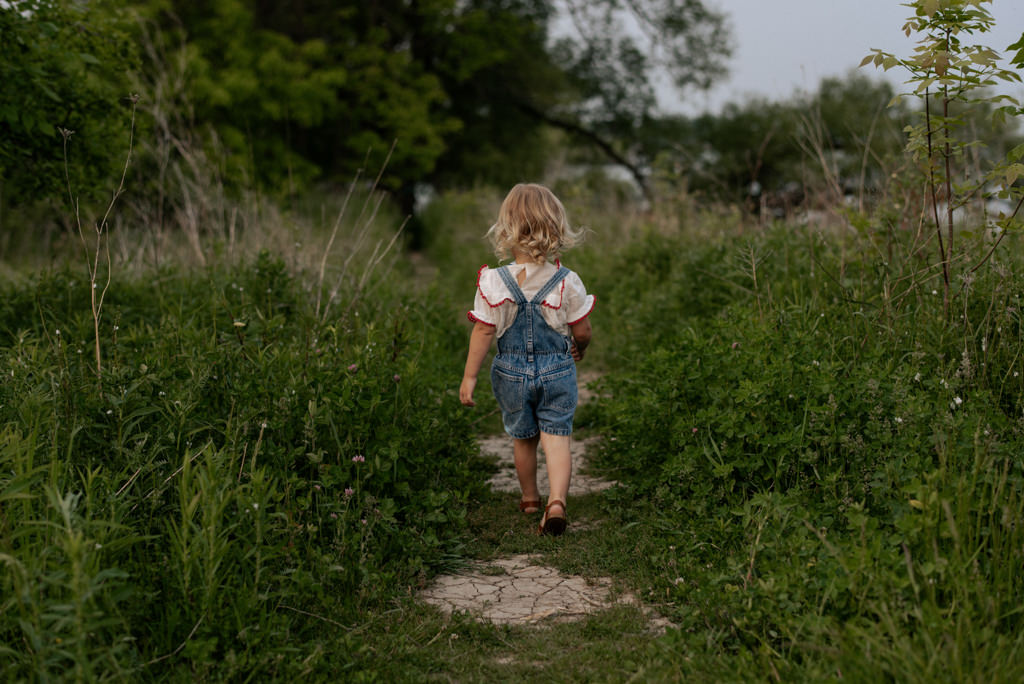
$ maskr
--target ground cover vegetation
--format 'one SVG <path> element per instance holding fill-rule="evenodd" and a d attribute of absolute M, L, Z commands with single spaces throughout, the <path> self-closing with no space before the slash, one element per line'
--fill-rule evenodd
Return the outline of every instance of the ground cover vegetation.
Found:
<path fill-rule="evenodd" d="M 0 11 L 0 59 L 29 105 L 16 108 L 0 93 L 0 225 L 47 225 L 34 200 L 63 203 L 63 230 L 5 231 L 0 339 L 0 659 L 11 678 L 222 680 L 307 677 L 389 681 L 537 676 L 568 679 L 1018 681 L 1024 673 L 1020 616 L 1024 477 L 1019 458 L 1023 426 L 1019 148 L 1012 140 L 1021 105 L 983 91 L 993 79 L 1012 78 L 1024 61 L 1019 43 L 1006 70 L 963 38 L 987 29 L 983 2 L 920 0 L 909 28 L 925 37 L 915 57 L 871 56 L 881 67 L 908 67 L 928 106 L 884 106 L 892 91 L 858 77 L 825 83 L 809 102 L 751 103 L 693 121 L 651 116 L 652 99 L 634 98 L 635 110 L 615 106 L 650 87 L 638 46 L 604 41 L 619 3 L 571 5 L 581 40 L 543 51 L 553 15 L 547 3 L 316 6 L 289 17 L 260 3 L 146 4 L 136 16 L 100 3 L 19 2 Z M 640 174 L 650 197 L 641 212 L 621 186 L 595 175 L 550 180 L 576 220 L 592 228 L 588 245 L 566 257 L 600 299 L 588 362 L 604 370 L 598 402 L 579 415 L 579 430 L 603 438 L 595 465 L 621 485 L 573 500 L 571 513 L 595 525 L 556 541 L 528 536 L 511 496 L 488 493 L 473 438 L 497 428 L 492 401 L 467 413 L 457 403 L 472 275 L 490 254 L 482 238 L 511 168 L 543 170 L 550 159 L 499 157 L 541 139 L 563 164 L 600 153 Z M 573 574 L 608 577 L 646 600 L 676 626 L 655 639 L 642 612 L 622 607 L 573 625 L 529 629 L 483 625 L 417 604 L 415 590 L 437 573 L 466 561 L 528 551 Z M 671 26 L 661 59 L 685 64 L 681 45 L 719 36 L 721 18 L 690 2 L 654 4 L 695 20 Z M 417 216 L 419 252 L 400 252 L 400 229 L 413 183 L 426 180 L 448 189 Z M 767 195 L 794 181 L 816 211 L 797 220 Z M 719 69 L 714 50 L 698 70 L 673 74 L 681 84 L 700 84 Z M 377 181 L 366 147 L 382 155 L 405 136 Z M 38 250 L 47 254 L 36 273 L 10 262 Z M 110 197 L 130 148 L 128 192 Z M 347 182 L 308 194 L 313 178 Z M 112 101 L 109 90 L 121 86 L 142 96 Z M 1010 207 L 998 217 L 983 200 Z"/>
<path fill-rule="evenodd" d="M 185 677 L 284 676 L 300 658 L 310 669 L 344 667 L 345 640 L 361 611 L 400 587 L 414 585 L 459 549 L 467 502 L 482 480 L 475 464 L 470 416 L 456 412 L 447 381 L 456 374 L 461 340 L 439 309 L 407 298 L 355 304 L 325 321 L 316 320 L 309 295 L 274 257 L 264 254 L 250 264 L 195 273 L 170 268 L 145 278 L 113 278 L 102 328 L 105 364 L 98 376 L 90 353 L 93 333 L 88 280 L 77 270 L 51 272 L 3 294 L 2 462 L 3 614 L 0 635 L 7 676 L 91 678 L 161 676 L 171 664 Z"/>

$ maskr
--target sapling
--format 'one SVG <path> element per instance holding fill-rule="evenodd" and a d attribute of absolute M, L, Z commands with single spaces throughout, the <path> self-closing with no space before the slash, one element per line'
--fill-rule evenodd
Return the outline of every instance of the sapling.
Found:
<path fill-rule="evenodd" d="M 861 62 L 888 70 L 898 66 L 908 71 L 913 94 L 924 101 L 922 122 L 907 127 L 906 149 L 924 170 L 928 212 L 923 221 L 934 225 L 943 282 L 944 310 L 948 316 L 954 296 L 955 228 L 955 212 L 977 201 L 996 197 L 1011 201 L 1012 212 L 1000 214 L 993 223 L 998 236 L 988 251 L 961 275 L 969 275 L 986 263 L 1007 232 L 1022 225 L 1021 205 L 1024 200 L 1024 189 L 1014 184 L 1024 173 L 1020 160 L 1024 153 L 1024 145 L 1017 146 L 1005 155 L 991 162 L 987 169 L 972 170 L 965 162 L 967 150 L 983 145 L 983 141 L 965 127 L 966 113 L 984 113 L 996 124 L 1005 123 L 1008 117 L 1019 117 L 1024 111 L 1017 98 L 989 90 L 1001 83 L 1022 83 L 1020 71 L 1024 66 L 1024 37 L 1007 49 L 1017 51 L 1004 68 L 1000 54 L 987 46 L 967 42 L 966 38 L 991 31 L 995 20 L 984 6 L 992 0 L 915 0 L 905 4 L 915 12 L 902 27 L 907 36 L 916 35 L 918 44 L 911 57 L 900 57 L 876 48 Z"/>
<path fill-rule="evenodd" d="M 97 380 L 101 383 L 102 361 L 99 325 L 104 301 L 111 282 L 112 269 L 108 235 L 108 221 L 112 210 L 117 200 L 125 190 L 125 183 L 128 167 L 130 163 L 134 139 L 135 113 L 139 97 L 136 93 L 128 97 L 131 104 L 131 120 L 129 134 L 129 145 L 119 184 L 113 193 L 104 213 L 100 219 L 93 223 L 94 244 L 90 247 L 82 223 L 79 202 L 73 191 L 71 184 L 68 157 L 68 144 L 74 132 L 64 128 L 57 129 L 63 138 L 63 151 L 66 182 L 69 200 L 74 212 L 75 223 L 85 254 L 89 278 L 91 311 L 94 325 L 94 348 Z M 106 266 L 106 276 L 102 289 L 99 288 L 100 259 L 105 256 Z"/>

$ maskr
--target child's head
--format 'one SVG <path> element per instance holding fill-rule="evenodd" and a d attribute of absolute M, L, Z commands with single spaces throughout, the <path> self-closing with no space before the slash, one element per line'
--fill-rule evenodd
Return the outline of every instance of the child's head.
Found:
<path fill-rule="evenodd" d="M 511 189 L 501 205 L 497 222 L 491 227 L 487 234 L 500 258 L 508 257 L 510 253 L 521 253 L 537 263 L 558 257 L 562 250 L 578 243 L 582 233 L 569 225 L 564 207 L 555 195 L 545 186 L 530 183 L 517 185 Z"/>

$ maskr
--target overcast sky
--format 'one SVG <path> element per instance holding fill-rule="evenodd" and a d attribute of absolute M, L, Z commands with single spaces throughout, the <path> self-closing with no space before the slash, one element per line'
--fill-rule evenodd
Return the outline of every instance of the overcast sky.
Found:
<path fill-rule="evenodd" d="M 856 67 L 873 47 L 902 56 L 909 56 L 916 44 L 900 30 L 911 11 L 898 0 L 709 0 L 709 4 L 729 15 L 735 47 L 730 66 L 731 76 L 707 93 L 688 93 L 683 102 L 675 95 L 663 93 L 662 104 L 666 109 L 693 114 L 705 111 L 717 112 L 725 102 L 741 102 L 753 95 L 783 100 L 797 90 L 814 91 L 823 77 L 844 74 Z M 995 0 L 985 6 L 995 18 L 995 28 L 970 42 L 986 45 L 1004 54 L 1007 46 L 1019 39 L 1024 31 L 1024 0 Z M 893 68 L 886 76 L 896 83 L 905 81 L 904 72 Z M 881 75 L 882 71 L 866 66 L 864 72 Z M 1021 86 L 1007 92 L 1020 94 Z"/>

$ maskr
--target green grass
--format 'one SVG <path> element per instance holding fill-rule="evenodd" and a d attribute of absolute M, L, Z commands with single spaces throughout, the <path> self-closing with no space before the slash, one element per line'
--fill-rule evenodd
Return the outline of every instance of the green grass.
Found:
<path fill-rule="evenodd" d="M 943 313 L 934 274 L 912 258 L 882 261 L 872 236 L 829 236 L 784 226 L 741 236 L 710 217 L 691 235 L 652 226 L 601 237 L 570 257 L 599 302 L 589 367 L 602 369 L 601 398 L 579 412 L 578 429 L 604 437 L 593 466 L 622 485 L 605 492 L 570 497 L 569 521 L 587 522 L 560 539 L 537 538 L 514 496 L 484 490 L 491 464 L 475 455 L 472 436 L 501 429 L 485 382 L 475 412 L 457 403 L 476 263 L 463 264 L 436 242 L 437 280 L 412 295 L 400 285 L 338 303 L 326 319 L 315 312 L 311 274 L 275 257 L 115 276 L 101 330 L 105 371 L 94 374 L 87 282 L 75 267 L 23 277 L 5 285 L 0 307 L 0 645 L 10 677 L 92 680 L 345 679 L 355 681 L 498 681 L 522 677 L 596 681 L 1018 681 L 1024 674 L 1020 565 L 1024 560 L 1024 476 L 1017 456 L 1024 445 L 1021 281 L 1014 237 L 975 276 L 952 314 Z M 440 573 L 524 552 L 568 574 L 610 578 L 615 592 L 631 592 L 677 626 L 657 638 L 641 610 L 621 606 L 574 623 L 504 628 L 444 614 L 415 600 L 416 592 Z M 484 232 L 484 210 L 469 196 L 457 198 L 449 244 Z M 399 280 L 415 277 L 413 266 L 399 264 Z M 441 230 L 442 202 L 430 230 Z"/>

